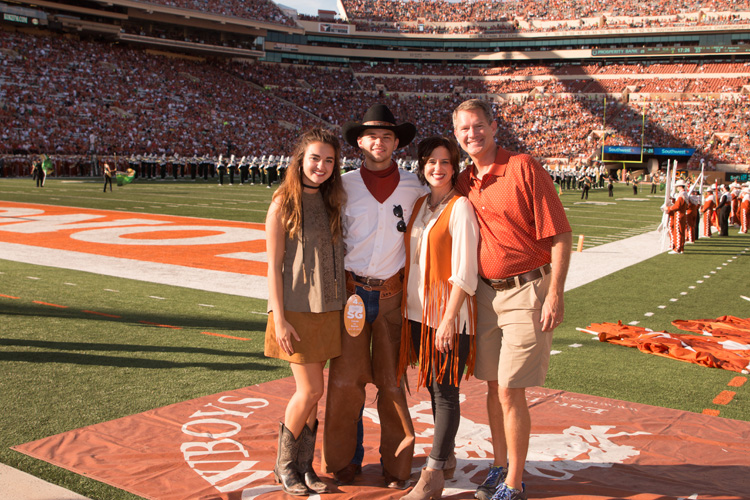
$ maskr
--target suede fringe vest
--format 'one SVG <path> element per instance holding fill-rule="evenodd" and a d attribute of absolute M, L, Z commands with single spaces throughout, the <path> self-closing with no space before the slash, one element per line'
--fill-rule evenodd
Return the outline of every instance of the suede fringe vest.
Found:
<path fill-rule="evenodd" d="M 453 207 L 459 195 L 454 196 L 439 216 L 429 233 L 426 251 L 426 264 L 424 286 L 424 308 L 422 314 L 422 325 L 419 358 L 413 347 L 410 325 L 406 317 L 407 297 L 409 270 L 411 264 L 410 243 L 412 227 L 417 216 L 428 195 L 417 200 L 405 233 L 406 264 L 402 303 L 402 330 L 399 363 L 399 380 L 403 377 L 408 365 L 420 364 L 418 386 L 425 386 L 432 381 L 426 380 L 431 366 L 439 384 L 443 381 L 446 370 L 450 370 L 452 383 L 457 386 L 461 376 L 458 372 L 458 356 L 444 356 L 441 364 L 440 354 L 435 347 L 435 334 L 438 327 L 430 328 L 428 324 L 438 325 L 447 306 L 452 286 L 449 280 L 452 273 L 452 237 L 449 230 L 450 219 Z M 476 296 L 467 296 L 466 301 L 468 309 L 467 334 L 471 335 L 470 351 L 467 361 L 466 379 L 473 374 L 475 362 L 476 340 Z M 453 347 L 457 349 L 461 326 L 457 317 L 456 321 Z M 448 359 L 452 359 L 451 366 L 447 366 Z"/>

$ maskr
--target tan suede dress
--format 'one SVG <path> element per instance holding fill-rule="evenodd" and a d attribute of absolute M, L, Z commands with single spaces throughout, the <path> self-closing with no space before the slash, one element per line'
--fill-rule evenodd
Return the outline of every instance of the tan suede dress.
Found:
<path fill-rule="evenodd" d="M 326 361 L 341 354 L 341 315 L 346 300 L 345 285 L 343 240 L 332 241 L 329 225 L 329 220 L 321 194 L 303 193 L 303 232 L 294 239 L 286 238 L 283 266 L 283 301 L 285 318 L 294 327 L 300 338 L 299 342 L 292 338 L 294 354 L 289 356 L 277 345 L 274 324 L 273 311 L 269 311 L 265 340 L 264 355 L 300 364 Z"/>

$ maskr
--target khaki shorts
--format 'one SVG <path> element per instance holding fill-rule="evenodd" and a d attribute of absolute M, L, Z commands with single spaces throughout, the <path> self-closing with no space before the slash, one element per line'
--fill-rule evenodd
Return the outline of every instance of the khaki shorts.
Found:
<path fill-rule="evenodd" d="M 481 380 L 492 381 L 497 380 L 500 387 L 511 388 L 523 388 L 543 385 L 545 380 L 549 364 L 552 336 L 552 332 L 541 332 L 541 308 L 552 278 L 548 275 L 510 290 L 496 291 L 482 280 L 479 281 L 476 294 L 478 314 L 475 376 Z"/>

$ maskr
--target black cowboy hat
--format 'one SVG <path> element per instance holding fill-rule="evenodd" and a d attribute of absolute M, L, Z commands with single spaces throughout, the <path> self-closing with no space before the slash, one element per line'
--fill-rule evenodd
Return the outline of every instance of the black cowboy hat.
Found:
<path fill-rule="evenodd" d="M 346 142 L 354 147 L 358 147 L 357 140 L 364 130 L 373 128 L 380 129 L 392 130 L 395 134 L 398 140 L 398 148 L 407 146 L 414 138 L 416 134 L 416 126 L 408 122 L 396 126 L 396 120 L 389 108 L 382 104 L 377 104 L 370 107 L 364 115 L 362 122 L 352 121 L 345 123 L 342 127 L 343 136 Z"/>

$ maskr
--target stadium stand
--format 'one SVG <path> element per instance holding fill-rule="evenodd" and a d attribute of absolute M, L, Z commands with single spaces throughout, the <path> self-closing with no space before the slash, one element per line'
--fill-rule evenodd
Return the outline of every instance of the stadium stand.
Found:
<path fill-rule="evenodd" d="M 556 162 L 585 165 L 595 160 L 603 145 L 695 148 L 690 167 L 705 159 L 710 170 L 724 163 L 750 164 L 750 132 L 745 125 L 750 115 L 750 58 L 742 52 L 710 57 L 695 51 L 689 56 L 594 58 L 592 49 L 569 48 L 576 56 L 548 57 L 541 50 L 525 57 L 472 61 L 471 57 L 456 58 L 453 49 L 436 48 L 446 60 L 410 61 L 407 47 L 371 48 L 382 39 L 365 33 L 323 39 L 317 31 L 288 37 L 260 27 L 242 39 L 268 60 L 237 58 L 230 54 L 197 55 L 189 49 L 161 48 L 155 52 L 147 40 L 128 45 L 117 33 L 151 33 L 164 40 L 186 39 L 188 28 L 173 20 L 171 25 L 162 19 L 149 27 L 130 19 L 109 27 L 106 34 L 51 28 L 21 29 L 0 23 L 0 117 L 5 125 L 0 132 L 0 160 L 25 170 L 31 153 L 54 153 L 60 174 L 85 175 L 93 171 L 84 166 L 94 155 L 162 155 L 171 159 L 195 156 L 288 154 L 288 146 L 302 129 L 321 124 L 335 128 L 357 117 L 374 102 L 385 102 L 400 119 L 416 122 L 420 136 L 451 133 L 450 112 L 462 100 L 476 96 L 494 101 L 500 126 L 499 140 L 508 147 Z M 529 19 L 555 21 L 602 14 L 600 4 L 590 1 L 571 3 L 476 0 L 459 4 L 437 1 L 345 0 L 346 16 L 364 24 L 417 18 L 468 24 L 518 22 L 512 31 L 527 26 Z M 626 16 L 639 9 L 671 17 L 706 11 L 701 21 L 735 22 L 748 8 L 747 2 L 682 2 L 679 13 L 667 2 L 622 2 L 607 3 L 607 16 Z M 149 3 L 286 25 L 293 22 L 269 1 L 155 0 Z M 231 47 L 239 44 L 220 27 L 207 27 L 189 34 L 191 43 Z M 456 51 L 470 51 L 475 38 L 450 38 Z M 727 31 L 724 42 L 741 48 L 743 41 Z M 655 33 L 672 20 L 648 20 Z M 539 43 L 533 37 L 514 39 L 512 43 Z M 350 158 L 358 154 L 348 144 L 342 153 Z M 347 37 L 368 46 L 358 50 Z M 574 36 L 565 43 L 585 45 Z M 414 146 L 402 153 L 414 157 Z M 615 46 L 628 48 L 627 39 Z M 536 31 L 549 31 L 539 23 Z M 668 50 L 652 43 L 654 50 Z"/>
<path fill-rule="evenodd" d="M 750 10 L 750 4 L 746 1 L 721 0 L 705 2 L 699 0 L 685 1 L 678 4 L 664 0 L 652 1 L 635 1 L 619 0 L 604 3 L 591 0 L 572 2 L 560 2 L 549 0 L 526 2 L 518 0 L 474 0 L 466 2 L 452 2 L 445 0 L 343 0 L 345 17 L 355 22 L 359 30 L 383 31 L 390 28 L 405 32 L 446 30 L 460 33 L 502 31 L 546 31 L 639 28 L 732 24 L 740 19 L 735 13 Z M 464 26 L 431 26 L 424 23 L 464 23 Z M 403 23 L 418 22 L 423 25 L 417 28 Z M 538 21 L 559 21 L 553 23 Z"/>
<path fill-rule="evenodd" d="M 154 4 L 196 11 L 204 13 L 216 14 L 290 26 L 295 26 L 294 21 L 282 13 L 278 6 L 270 0 L 149 0 L 144 4 Z"/>

